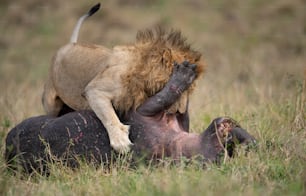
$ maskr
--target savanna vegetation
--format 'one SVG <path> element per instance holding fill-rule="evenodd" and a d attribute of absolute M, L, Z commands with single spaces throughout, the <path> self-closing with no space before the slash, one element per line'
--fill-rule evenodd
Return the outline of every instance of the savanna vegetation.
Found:
<path fill-rule="evenodd" d="M 115 45 L 134 42 L 137 30 L 158 25 L 182 30 L 195 49 L 200 50 L 208 65 L 207 72 L 199 82 L 191 100 L 191 132 L 200 132 L 216 116 L 231 116 L 259 140 L 257 149 L 245 154 L 243 150 L 238 148 L 235 159 L 228 159 L 220 165 L 209 164 L 204 170 L 196 164 L 173 166 L 166 163 L 160 166 L 140 166 L 136 168 L 130 167 L 124 159 L 119 163 L 113 165 L 110 170 L 84 165 L 76 171 L 55 164 L 51 166 L 51 175 L 47 177 L 38 174 L 28 175 L 8 170 L 3 157 L 5 145 L 5 137 L 9 130 L 24 119 L 44 113 L 41 103 L 41 96 L 50 61 L 55 51 L 62 45 L 68 42 L 73 27 L 78 18 L 97 1 L 23 0 L 1 0 L 0 5 L 0 151 L 0 195 L 224 195 L 306 195 L 306 118 L 305 114 L 306 42 L 306 3 L 302 0 L 218 0 L 212 1 L 190 0 L 111 0 L 102 1 L 102 10 L 84 23 L 80 36 L 80 41 L 105 45 L 111 47 Z"/>

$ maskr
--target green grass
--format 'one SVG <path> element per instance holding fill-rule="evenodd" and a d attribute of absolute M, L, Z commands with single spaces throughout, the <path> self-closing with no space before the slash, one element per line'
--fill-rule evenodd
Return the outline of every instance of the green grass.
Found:
<path fill-rule="evenodd" d="M 115 45 L 133 42 L 137 30 L 157 24 L 181 29 L 196 50 L 201 51 L 208 67 L 204 77 L 199 82 L 191 100 L 191 132 L 199 132 L 209 124 L 211 120 L 218 116 L 228 115 L 239 121 L 258 141 L 258 148 L 246 154 L 242 149 L 238 149 L 236 157 L 218 166 L 212 164 L 203 169 L 196 164 L 172 166 L 166 161 L 163 165 L 131 167 L 125 161 L 115 164 L 108 170 L 83 164 L 80 169 L 72 170 L 58 164 L 51 164 L 51 174 L 48 178 L 39 174 L 27 175 L 7 169 L 3 156 L 0 156 L 0 195 L 223 195 L 306 195 L 306 134 L 305 103 L 306 51 L 305 16 L 306 4 L 298 0 L 286 1 L 238 0 L 234 2 L 223 0 L 209 2 L 193 0 L 167 1 L 143 1 L 133 0 L 125 1 L 102 1 L 102 10 L 85 22 L 80 35 L 80 41 L 101 44 L 111 47 Z M 77 18 L 94 3 L 59 1 L 18 0 L 8 1 L 0 5 L 0 131 L 0 154 L 4 153 L 6 133 L 25 118 L 42 114 L 41 96 L 51 57 L 59 47 L 67 42 Z"/>

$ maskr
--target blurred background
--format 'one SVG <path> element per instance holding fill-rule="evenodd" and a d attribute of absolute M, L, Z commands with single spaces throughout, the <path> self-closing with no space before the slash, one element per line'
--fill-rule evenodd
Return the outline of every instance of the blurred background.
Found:
<path fill-rule="evenodd" d="M 103 0 L 102 9 L 83 24 L 78 41 L 82 42 L 100 44 L 110 47 L 120 44 L 134 43 L 137 30 L 159 25 L 169 28 L 180 29 L 195 49 L 201 51 L 208 66 L 207 71 L 198 83 L 197 88 L 191 100 L 191 118 L 193 131 L 198 131 L 216 116 L 227 115 L 235 118 L 248 128 L 255 130 L 263 128 L 258 121 L 278 120 L 287 110 L 279 110 L 275 108 L 292 104 L 289 108 L 294 108 L 300 104 L 303 110 L 303 89 L 302 85 L 306 67 L 306 2 L 302 0 L 216 0 L 212 1 L 196 0 Z M 3 130 L 13 126 L 25 118 L 44 113 L 41 103 L 41 96 L 51 59 L 57 49 L 68 42 L 74 26 L 79 17 L 98 1 L 26 0 L 1 0 L 0 5 L 0 117 Z"/>

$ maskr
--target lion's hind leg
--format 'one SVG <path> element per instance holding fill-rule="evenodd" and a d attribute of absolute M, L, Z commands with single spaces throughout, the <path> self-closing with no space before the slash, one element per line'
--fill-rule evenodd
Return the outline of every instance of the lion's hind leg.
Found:
<path fill-rule="evenodd" d="M 48 115 L 55 116 L 59 116 L 62 109 L 63 109 L 64 103 L 60 98 L 57 93 L 53 85 L 51 80 L 48 80 L 45 84 L 42 98 L 42 102 L 44 109 Z"/>

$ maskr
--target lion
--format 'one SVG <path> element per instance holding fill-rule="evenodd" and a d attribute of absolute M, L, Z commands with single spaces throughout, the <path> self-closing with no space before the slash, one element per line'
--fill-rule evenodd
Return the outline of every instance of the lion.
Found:
<path fill-rule="evenodd" d="M 193 50 L 178 30 L 173 30 L 167 31 L 160 27 L 138 31 L 135 44 L 116 46 L 110 49 L 101 45 L 77 43 L 78 34 L 82 23 L 87 18 L 99 10 L 101 4 L 97 4 L 86 14 L 79 19 L 75 27 L 69 43 L 60 48 L 55 55 L 52 60 L 47 80 L 45 84 L 42 100 L 44 108 L 47 114 L 54 116 L 58 116 L 63 108 L 67 106 L 74 110 L 83 110 L 92 109 L 104 125 L 110 138 L 110 143 L 113 149 L 120 153 L 128 152 L 132 144 L 129 139 L 129 126 L 120 122 L 116 112 L 123 114 L 136 109 L 140 105 L 148 98 L 161 90 L 169 79 L 173 69 L 174 63 L 179 62 L 187 61 L 193 64 L 197 64 L 197 77 L 204 71 L 205 65 L 201 57 L 200 52 Z M 167 110 L 170 113 L 178 112 L 183 113 L 187 112 L 188 97 L 192 91 L 193 86 L 187 91 L 182 93 L 181 98 Z"/>

